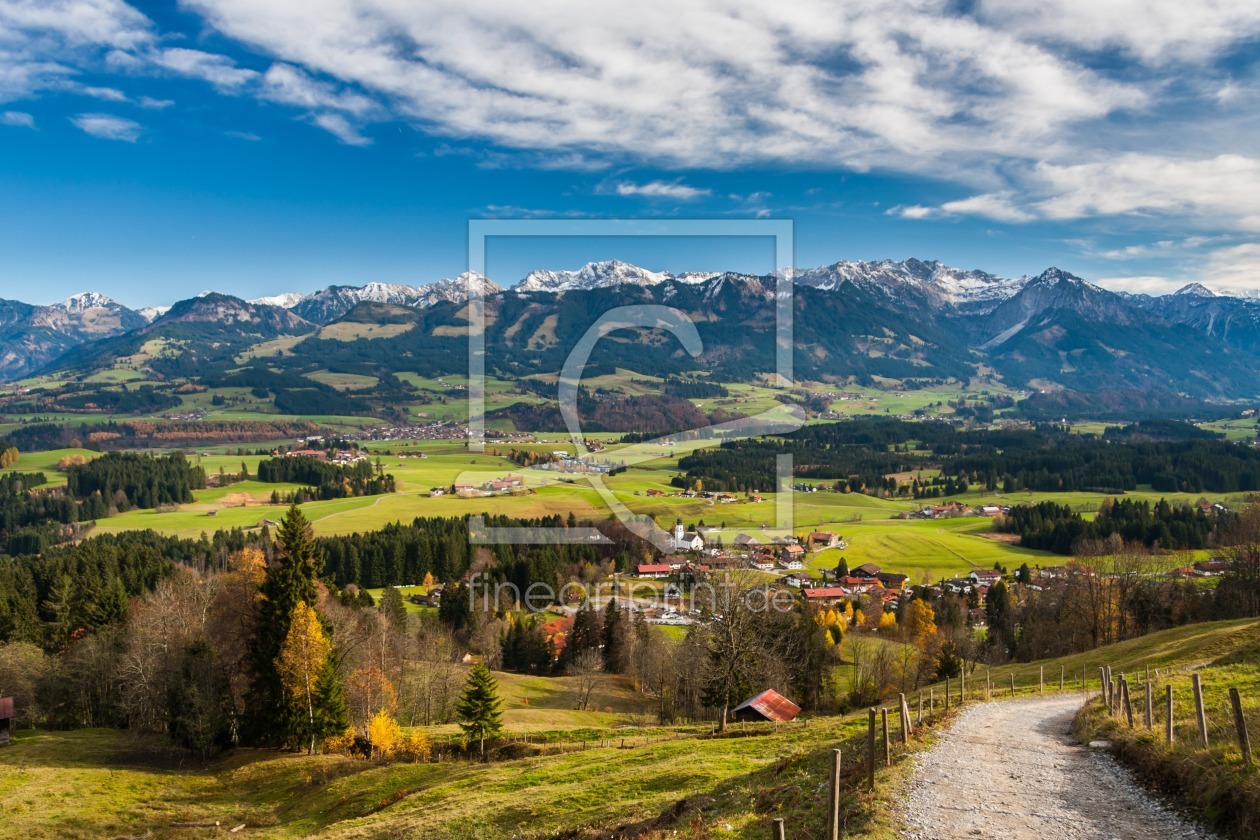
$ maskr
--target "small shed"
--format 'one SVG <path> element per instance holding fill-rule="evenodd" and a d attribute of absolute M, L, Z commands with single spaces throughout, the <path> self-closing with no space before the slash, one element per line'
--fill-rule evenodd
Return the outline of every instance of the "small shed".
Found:
<path fill-rule="evenodd" d="M 732 713 L 737 721 L 763 721 L 786 722 L 792 721 L 801 712 L 801 708 L 772 689 L 768 689 L 736 706 Z"/>
<path fill-rule="evenodd" d="M 0 746 L 4 746 L 9 744 L 11 732 L 15 715 L 14 706 L 14 698 L 10 697 L 0 697 Z"/>

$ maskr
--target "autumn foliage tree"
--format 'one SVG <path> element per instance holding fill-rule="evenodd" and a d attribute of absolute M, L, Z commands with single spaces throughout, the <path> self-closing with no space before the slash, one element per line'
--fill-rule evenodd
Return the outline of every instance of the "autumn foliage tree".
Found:
<path fill-rule="evenodd" d="M 345 705 L 336 684 L 336 677 L 329 659 L 331 644 L 314 609 L 300 601 L 294 611 L 289 630 L 276 662 L 276 667 L 290 706 L 290 743 L 307 742 L 309 754 L 314 754 L 317 742 L 345 728 Z"/>

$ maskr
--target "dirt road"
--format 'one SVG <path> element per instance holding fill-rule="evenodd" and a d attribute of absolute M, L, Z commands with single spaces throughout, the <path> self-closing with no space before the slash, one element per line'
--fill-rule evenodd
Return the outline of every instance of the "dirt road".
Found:
<path fill-rule="evenodd" d="M 992 703 L 969 707 L 931 750 L 918 757 L 909 796 L 903 806 L 904 836 L 911 838 L 983 838 L 1057 840 L 1064 838 L 1114 838 L 1118 840 L 1213 838 L 1211 834 L 1182 819 L 1140 788 L 1110 757 L 1075 744 L 1070 735 L 1071 722 L 1082 701 L 1078 694 Z"/>

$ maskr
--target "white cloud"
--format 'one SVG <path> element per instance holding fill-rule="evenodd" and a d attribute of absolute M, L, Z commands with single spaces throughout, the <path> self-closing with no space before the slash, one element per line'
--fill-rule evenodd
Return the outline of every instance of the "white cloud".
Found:
<path fill-rule="evenodd" d="M 99 114 L 87 113 L 71 117 L 70 121 L 81 130 L 92 136 L 100 138 L 135 143 L 142 132 L 142 127 L 135 121 L 107 114 Z"/>
<path fill-rule="evenodd" d="M 124 102 L 128 101 L 128 97 L 121 91 L 114 88 L 106 87 L 100 87 L 87 86 L 78 88 L 78 92 L 91 97 L 107 101 L 118 102 Z"/>
<path fill-rule="evenodd" d="M 1260 292 L 1260 243 L 1245 243 L 1215 251 L 1209 258 L 1202 274 L 1204 284 L 1216 289 L 1234 292 Z"/>
<path fill-rule="evenodd" d="M 24 112 L 12 111 L 5 111 L 0 114 L 0 124 L 11 126 L 30 128 L 35 128 L 35 121 L 33 115 Z"/>
<path fill-rule="evenodd" d="M 161 110 L 169 107 L 174 104 L 174 100 L 164 99 L 158 99 L 147 96 L 141 96 L 136 102 L 140 107 L 148 109 Z"/>
<path fill-rule="evenodd" d="M 561 0 L 543 7 L 478 0 L 432 0 L 428 2 L 325 0 L 316 16 L 299 0 L 189 0 L 220 31 L 295 65 L 381 96 L 399 113 L 444 133 L 535 151 L 580 150 L 686 166 L 728 166 L 770 161 L 856 168 L 883 166 L 941 174 L 941 156 L 953 155 L 976 161 L 999 155 L 1051 149 L 1073 123 L 1144 105 L 1148 95 L 1136 85 L 1113 81 L 1072 61 L 966 17 L 949 15 L 945 1 L 844 3 L 810 0 L 776 6 L 724 0 L 680 6 L 670 0 L 647 0 L 630 16 L 622 8 Z"/>
<path fill-rule="evenodd" d="M 312 122 L 337 137 L 343 144 L 355 146 L 363 146 L 370 145 L 373 141 L 360 133 L 343 115 L 334 113 L 316 114 L 311 118 Z"/>
<path fill-rule="evenodd" d="M 1260 232 L 1260 160 L 1230 153 L 1207 159 L 1183 159 L 1143 153 L 1123 153 L 1103 160 L 1071 164 L 1039 163 L 1019 179 L 1024 189 L 1022 201 L 1012 192 L 985 193 L 940 205 L 942 213 L 979 216 L 1015 223 L 1044 219 L 1066 221 L 1092 217 L 1123 216 L 1154 216 L 1180 218 L 1203 227 Z"/>
<path fill-rule="evenodd" d="M 178 74 L 202 79 L 223 90 L 236 90 L 258 78 L 260 73 L 250 69 L 238 67 L 232 59 L 223 55 L 185 48 L 165 48 L 148 53 L 147 57 L 153 64 Z M 128 62 L 128 56 L 117 56 L 116 61 Z"/>
<path fill-rule="evenodd" d="M 666 182 L 657 180 L 642 184 L 630 182 L 622 182 L 617 184 L 614 190 L 616 195 L 626 197 L 639 197 L 655 199 L 667 199 L 681 201 L 689 201 L 711 195 L 711 190 L 693 187 L 677 182 Z"/>
<path fill-rule="evenodd" d="M 1122 291 L 1137 294 L 1162 295 L 1174 292 L 1186 285 L 1186 280 L 1157 275 L 1139 275 L 1137 276 L 1124 276 L 1106 277 L 1090 280 L 1093 284 L 1116 291 Z"/>
<path fill-rule="evenodd" d="M 1227 45 L 1238 43 L 1260 34 L 1260 4 L 1234 0 L 1039 0 L 980 0 L 977 13 L 981 19 L 1031 40 L 1056 42 L 1091 50 L 1117 46 L 1149 64 L 1205 59 Z"/>
<path fill-rule="evenodd" d="M 267 70 L 262 79 L 261 96 L 269 101 L 312 109 L 328 109 L 342 111 L 359 116 L 363 116 L 377 109 L 377 104 L 368 97 L 352 92 L 338 90 L 334 85 L 314 79 L 299 69 L 286 64 L 274 64 Z"/>

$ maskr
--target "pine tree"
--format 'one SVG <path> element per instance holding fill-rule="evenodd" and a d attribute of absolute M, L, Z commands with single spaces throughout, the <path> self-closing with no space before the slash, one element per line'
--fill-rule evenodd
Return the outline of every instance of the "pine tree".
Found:
<path fill-rule="evenodd" d="M 599 649 L 601 632 L 598 616 L 588 599 L 579 608 L 574 618 L 573 626 L 567 637 L 564 652 L 564 663 L 566 667 L 584 652 Z"/>
<path fill-rule="evenodd" d="M 252 713 L 248 728 L 249 740 L 260 741 L 274 740 L 275 733 L 292 731 L 293 726 L 288 719 L 291 710 L 275 664 L 290 630 L 290 623 L 298 604 L 313 605 L 317 599 L 315 583 L 320 567 L 309 523 L 299 508 L 292 506 L 278 527 L 275 556 L 277 562 L 268 567 L 261 589 L 262 598 L 254 647 L 255 680 L 249 705 Z"/>
<path fill-rule="evenodd" d="M 605 673 L 621 673 L 625 667 L 625 642 L 626 630 L 623 612 L 614 598 L 609 601 L 605 611 L 602 633 L 603 647 L 603 665 Z"/>
<path fill-rule="evenodd" d="M 456 707 L 456 713 L 459 719 L 461 730 L 470 738 L 478 740 L 480 744 L 480 756 L 485 757 L 485 739 L 497 737 L 501 732 L 501 702 L 497 693 L 497 684 L 485 663 L 478 663 L 472 669 Z"/>
<path fill-rule="evenodd" d="M 400 590 L 393 586 L 387 586 L 382 593 L 379 605 L 380 610 L 395 631 L 400 633 L 406 630 L 407 624 L 407 613 L 405 604 Z"/>

